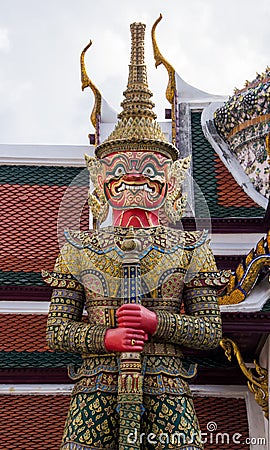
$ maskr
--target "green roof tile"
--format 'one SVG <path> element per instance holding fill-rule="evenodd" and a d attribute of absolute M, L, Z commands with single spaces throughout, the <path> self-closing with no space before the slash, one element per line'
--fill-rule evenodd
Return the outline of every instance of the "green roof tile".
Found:
<path fill-rule="evenodd" d="M 263 312 L 269 312 L 270 310 L 270 297 L 264 305 L 262 309 Z"/>
<path fill-rule="evenodd" d="M 250 207 L 225 207 L 219 204 L 218 203 L 217 180 L 215 176 L 215 161 L 216 153 L 204 136 L 201 125 L 201 112 L 193 112 L 191 116 L 192 140 L 193 176 L 207 202 L 211 218 L 236 217 L 236 218 L 245 217 L 263 217 L 265 213 L 264 209 L 258 206 Z M 203 217 L 205 209 L 201 200 L 201 198 L 196 198 L 195 201 L 196 205 L 195 206 L 197 217 Z"/>
<path fill-rule="evenodd" d="M 80 366 L 82 362 L 80 355 L 70 353 L 56 352 L 20 352 L 12 351 L 10 352 L 0 351 L 0 368 L 45 368 L 52 367 L 56 368 L 65 367 L 69 365 Z M 201 367 L 206 368 L 211 368 L 220 367 L 218 368 L 235 367 L 230 363 L 224 358 L 216 357 L 217 358 L 203 357 L 186 357 L 183 362 L 187 368 L 191 364 L 197 364 Z"/>
<path fill-rule="evenodd" d="M 8 271 L 10 272 L 0 271 L 0 285 L 21 286 L 25 286 L 23 285 L 30 286 L 34 285 L 37 286 L 44 286 L 46 285 L 43 280 L 41 276 L 41 273 L 33 272 L 16 272 Z"/>
<path fill-rule="evenodd" d="M 69 365 L 73 365 L 80 366 L 82 362 L 80 355 L 73 354 L 69 353 L 53 352 L 18 352 L 14 351 L 8 352 L 0 351 L 0 368 L 33 368 L 52 367 L 57 368 L 61 367 L 65 367 Z"/>
<path fill-rule="evenodd" d="M 64 186 L 68 185 L 72 182 L 77 186 L 83 186 L 88 185 L 88 169 L 81 167 L 73 167 L 51 166 L 18 166 L 14 165 L 10 166 L 6 165 L 2 165 L 0 168 L 0 184 L 8 184 L 15 185 L 13 184 L 26 185 L 46 185 L 53 186 L 51 185 Z"/>

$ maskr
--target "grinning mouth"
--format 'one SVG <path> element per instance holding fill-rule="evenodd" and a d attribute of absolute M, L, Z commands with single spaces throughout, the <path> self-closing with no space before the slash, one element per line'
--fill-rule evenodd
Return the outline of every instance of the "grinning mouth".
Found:
<path fill-rule="evenodd" d="M 155 187 L 150 187 L 146 184 L 147 183 L 138 185 L 139 184 L 127 184 L 123 182 L 119 186 L 115 188 L 116 193 L 120 193 L 122 191 L 126 190 L 130 190 L 133 194 L 139 191 L 145 191 L 153 194 L 155 191 Z"/>

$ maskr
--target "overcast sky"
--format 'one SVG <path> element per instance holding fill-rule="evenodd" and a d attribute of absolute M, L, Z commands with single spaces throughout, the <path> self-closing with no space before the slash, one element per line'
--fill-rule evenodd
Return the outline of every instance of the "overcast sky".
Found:
<path fill-rule="evenodd" d="M 163 18 L 156 33 L 160 50 L 184 80 L 198 88 L 214 94 L 232 94 L 235 86 L 242 87 L 247 79 L 252 80 L 258 72 L 262 72 L 270 62 L 270 0 L 81 0 L 0 0 L 0 143 L 25 143 L 88 145 L 87 134 L 91 131 L 89 117 L 93 102 L 90 90 L 81 91 L 79 58 L 81 51 L 91 38 L 94 44 L 86 55 L 86 63 L 89 75 L 108 101 L 118 112 L 123 90 L 126 86 L 130 49 L 130 37 L 129 24 L 137 20 L 147 24 L 146 48 L 149 86 L 154 93 L 153 101 L 159 104 L 158 112 L 168 106 L 164 96 L 167 80 L 165 69 L 161 66 L 155 70 L 150 39 L 151 27 L 161 11 Z"/>

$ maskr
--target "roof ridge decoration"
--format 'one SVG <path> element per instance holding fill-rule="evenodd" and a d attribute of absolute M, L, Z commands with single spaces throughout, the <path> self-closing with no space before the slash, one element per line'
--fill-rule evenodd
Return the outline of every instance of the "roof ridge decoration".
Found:
<path fill-rule="evenodd" d="M 260 239 L 255 248 L 251 250 L 245 258 L 237 267 L 234 273 L 231 274 L 225 292 L 218 298 L 219 305 L 224 305 L 237 304 L 243 302 L 247 297 L 253 288 L 260 274 L 264 271 L 270 272 L 270 229 L 266 236 Z"/>
<path fill-rule="evenodd" d="M 156 115 L 153 111 L 154 104 L 151 100 L 152 94 L 148 87 L 147 72 L 144 57 L 144 50 L 145 24 L 139 23 L 134 23 L 130 25 L 131 35 L 131 54 L 127 87 L 123 94 L 125 98 L 121 104 L 123 109 L 118 116 L 118 122 L 109 137 L 102 143 L 96 147 L 96 157 L 101 158 L 114 152 L 136 150 L 158 152 L 174 160 L 178 159 L 178 149 L 166 139 L 162 131 L 160 126 L 156 121 Z"/>
<path fill-rule="evenodd" d="M 270 68 L 268 65 L 265 70 L 266 71 L 261 74 L 260 75 L 257 71 L 255 79 L 250 82 L 249 80 L 246 80 L 244 88 L 240 89 L 236 88 L 234 90 L 234 94 L 237 94 L 243 92 L 248 88 L 253 88 L 257 86 L 261 83 L 263 83 L 269 81 L 270 81 Z"/>
<path fill-rule="evenodd" d="M 217 109 L 214 114 L 216 127 L 221 135 L 226 139 L 230 138 L 239 131 L 246 128 L 254 123 L 268 121 L 270 111 L 269 107 L 270 93 L 270 68 L 267 67 L 266 72 L 261 75 L 257 74 L 257 77 L 251 82 L 247 81 L 244 88 L 240 90 L 235 88 L 234 95 L 229 97 L 223 106 Z"/>
<path fill-rule="evenodd" d="M 270 169 L 269 142 L 268 137 L 270 133 L 270 68 L 267 67 L 266 72 L 261 75 L 257 74 L 257 77 L 251 83 L 247 82 L 244 89 L 240 90 L 235 90 L 234 95 L 230 97 L 225 103 L 214 112 L 214 124 L 219 134 L 229 147 L 230 151 L 237 159 L 243 171 L 247 175 L 257 191 L 266 198 L 269 198 L 270 192 L 270 184 L 269 177 Z"/>

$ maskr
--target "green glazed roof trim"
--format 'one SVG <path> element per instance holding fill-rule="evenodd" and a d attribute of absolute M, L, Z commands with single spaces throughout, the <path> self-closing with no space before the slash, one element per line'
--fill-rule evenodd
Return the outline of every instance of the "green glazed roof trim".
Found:
<path fill-rule="evenodd" d="M 73 167 L 51 166 L 12 166 L 4 165 L 0 167 L 0 184 L 8 184 L 15 185 L 13 184 L 26 185 L 43 185 L 54 186 L 52 185 L 61 186 L 66 186 L 73 182 L 77 186 L 88 186 L 88 182 L 89 178 L 87 169 L 82 167 Z M 80 173 L 81 175 L 78 179 L 74 180 Z"/>
<path fill-rule="evenodd" d="M 201 125 L 201 112 L 195 112 L 191 114 L 192 141 L 193 177 L 199 186 L 207 202 L 211 218 L 234 217 L 240 218 L 241 217 L 263 217 L 265 213 L 264 209 L 260 207 L 225 207 L 218 204 L 217 181 L 215 175 L 215 161 L 216 153 L 204 136 Z M 196 203 L 196 216 L 201 217 L 203 213 L 199 207 L 202 203 L 199 199 Z"/>
<path fill-rule="evenodd" d="M 33 272 L 8 272 L 0 271 L 0 285 L 21 286 L 46 286 L 41 276 L 41 273 Z"/>
<path fill-rule="evenodd" d="M 76 354 L 55 352 L 15 352 L 17 351 L 8 352 L 0 351 L 0 368 L 33 368 L 52 367 L 57 368 L 61 367 L 65 367 L 69 365 L 73 365 L 80 366 L 82 362 L 81 356 Z"/>
<path fill-rule="evenodd" d="M 214 358 L 206 357 L 194 357 L 188 356 L 190 357 L 185 357 L 183 360 L 184 366 L 188 369 L 189 364 L 198 364 L 199 367 L 204 368 L 221 368 L 234 367 L 234 364 L 230 363 L 225 357 L 218 357 Z"/>
<path fill-rule="evenodd" d="M 80 355 L 70 353 L 52 352 L 15 352 L 17 351 L 8 352 L 0 351 L 0 368 L 40 368 L 49 367 L 56 368 L 65 367 L 69 365 L 80 366 L 82 362 Z M 197 364 L 203 368 L 220 368 L 233 367 L 233 364 L 224 359 L 204 357 L 186 357 L 183 362 L 188 369 L 189 364 Z"/>
<path fill-rule="evenodd" d="M 270 297 L 264 305 L 262 309 L 263 312 L 267 312 L 270 311 Z"/>

